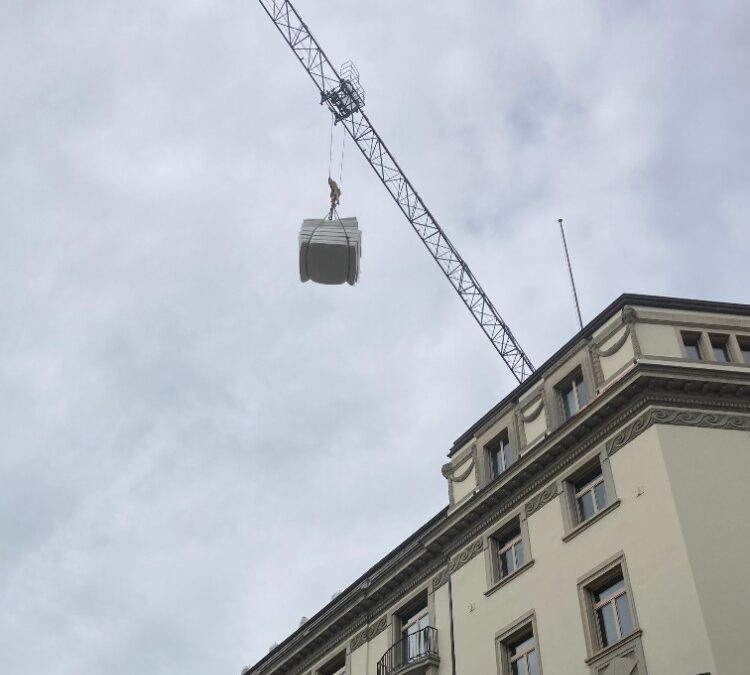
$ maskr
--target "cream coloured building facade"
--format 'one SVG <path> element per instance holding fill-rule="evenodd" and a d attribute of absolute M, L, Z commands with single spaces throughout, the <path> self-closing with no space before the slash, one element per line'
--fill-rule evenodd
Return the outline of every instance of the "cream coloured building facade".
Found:
<path fill-rule="evenodd" d="M 448 505 L 245 673 L 249 675 L 542 675 L 744 675 L 750 672 L 750 326 L 750 306 L 624 294 L 456 441 L 442 470 L 447 482 Z"/>

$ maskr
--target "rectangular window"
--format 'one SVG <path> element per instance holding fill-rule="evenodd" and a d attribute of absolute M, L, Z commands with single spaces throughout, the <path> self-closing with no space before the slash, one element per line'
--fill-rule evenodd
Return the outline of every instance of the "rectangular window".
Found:
<path fill-rule="evenodd" d="M 535 622 L 533 612 L 516 625 L 495 638 L 502 675 L 542 675 L 541 662 L 535 631 Z"/>
<path fill-rule="evenodd" d="M 346 675 L 346 657 L 345 652 L 342 652 L 337 655 L 323 667 L 316 671 L 318 675 Z"/>
<path fill-rule="evenodd" d="M 745 364 L 750 365 L 750 339 L 744 338 L 738 338 L 738 343 L 740 352 L 742 359 Z"/>
<path fill-rule="evenodd" d="M 589 527 L 607 513 L 615 509 L 619 504 L 609 459 L 605 451 L 600 451 L 586 459 L 563 478 L 560 503 L 562 512 L 565 533 L 562 541 L 568 541 Z"/>
<path fill-rule="evenodd" d="M 618 647 L 612 648 L 613 645 L 629 645 L 625 650 L 634 651 L 633 640 L 637 638 L 638 628 L 624 557 L 621 552 L 578 581 L 579 594 L 583 615 L 588 654 L 593 660 L 614 658 L 614 654 L 622 650 Z M 600 654 L 606 649 L 606 654 Z"/>
<path fill-rule="evenodd" d="M 682 340 L 687 358 L 697 360 L 702 360 L 703 358 L 700 347 L 700 334 L 694 333 L 682 333 Z"/>
<path fill-rule="evenodd" d="M 724 335 L 710 335 L 710 342 L 712 347 L 713 357 L 713 361 L 728 363 L 731 361 L 728 347 L 728 336 Z"/>
<path fill-rule="evenodd" d="M 427 654 L 428 650 L 429 637 L 426 630 L 429 626 L 429 614 L 426 598 L 416 606 L 401 616 L 401 625 L 402 655 L 403 663 L 408 663 Z"/>
<path fill-rule="evenodd" d="M 538 655 L 536 647 L 536 642 L 533 633 L 530 633 L 517 639 L 508 646 L 510 666 L 512 675 L 539 675 L 538 660 Z"/>
<path fill-rule="evenodd" d="M 497 579 L 502 579 L 512 574 L 525 563 L 525 558 L 520 523 L 518 523 L 510 528 L 505 530 L 495 538 L 495 543 L 497 552 L 496 561 Z"/>
<path fill-rule="evenodd" d="M 606 507 L 607 503 L 607 498 L 605 484 L 601 466 L 602 465 L 598 464 L 585 473 L 573 483 L 575 498 L 578 522 L 581 523 L 587 520 Z"/>
<path fill-rule="evenodd" d="M 511 445 L 509 441 L 507 431 L 494 440 L 487 446 L 488 450 L 492 479 L 496 478 L 510 467 L 514 460 Z"/>
<path fill-rule="evenodd" d="M 578 590 L 581 606 L 588 657 L 586 661 L 593 673 L 601 674 L 619 672 L 619 668 L 626 663 L 628 673 L 646 673 L 646 666 L 635 607 L 624 555 L 620 552 L 578 580 Z"/>
<path fill-rule="evenodd" d="M 588 402 L 588 396 L 582 374 L 579 372 L 570 380 L 558 388 L 562 399 L 564 418 L 569 419 L 583 408 Z"/>
<path fill-rule="evenodd" d="M 616 577 L 607 580 L 599 586 L 591 588 L 591 592 L 599 645 L 601 649 L 617 642 L 633 632 L 634 627 L 628 595 L 621 571 Z"/>

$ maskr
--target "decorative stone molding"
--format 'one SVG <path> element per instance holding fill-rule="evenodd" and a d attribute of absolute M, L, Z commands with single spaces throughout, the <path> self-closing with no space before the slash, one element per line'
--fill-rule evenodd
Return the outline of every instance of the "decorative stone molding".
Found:
<path fill-rule="evenodd" d="M 442 467 L 442 475 L 448 480 L 454 482 L 461 482 L 468 477 L 475 466 L 475 458 L 473 453 L 466 469 L 459 473 L 456 472 L 456 466 L 449 462 Z"/>
<path fill-rule="evenodd" d="M 525 512 L 527 517 L 529 516 L 556 497 L 558 493 L 558 486 L 556 482 L 553 482 L 541 491 L 525 504 Z"/>
<path fill-rule="evenodd" d="M 453 573 L 464 565 L 470 560 L 483 551 L 483 539 L 478 539 L 467 547 L 457 556 L 450 561 L 450 573 Z M 447 583 L 448 577 L 448 570 L 444 567 L 438 574 L 433 577 L 432 582 L 433 591 L 439 589 L 443 584 Z"/>
<path fill-rule="evenodd" d="M 601 363 L 598 345 L 591 339 L 588 344 L 589 355 L 593 373 L 594 375 L 594 383 L 598 393 L 604 383 L 605 379 Z"/>
<path fill-rule="evenodd" d="M 626 305 L 622 311 L 623 322 L 627 324 L 630 329 L 630 332 L 634 354 L 636 359 L 640 358 L 642 355 L 642 351 L 634 325 L 639 318 L 637 312 L 632 306 Z"/>
<path fill-rule="evenodd" d="M 626 324 L 622 334 L 615 343 L 603 350 L 599 344 L 595 346 L 598 357 L 608 357 L 613 355 L 619 351 L 624 345 L 630 336 L 631 334 L 631 326 Z"/>
<path fill-rule="evenodd" d="M 650 408 L 625 427 L 607 442 L 606 449 L 608 455 L 612 455 L 642 433 L 655 424 L 662 424 L 735 430 L 750 431 L 750 417 L 720 413 L 664 408 Z"/>
<path fill-rule="evenodd" d="M 525 423 L 533 422 L 540 414 L 544 407 L 544 399 L 542 396 L 541 391 L 538 397 L 538 404 L 536 408 L 531 412 L 527 415 L 521 409 L 520 416 L 521 420 Z"/>
<path fill-rule="evenodd" d="M 356 634 L 350 643 L 350 650 L 353 652 L 361 646 L 372 639 L 386 629 L 387 625 L 387 615 L 382 615 L 378 620 L 368 627 Z"/>

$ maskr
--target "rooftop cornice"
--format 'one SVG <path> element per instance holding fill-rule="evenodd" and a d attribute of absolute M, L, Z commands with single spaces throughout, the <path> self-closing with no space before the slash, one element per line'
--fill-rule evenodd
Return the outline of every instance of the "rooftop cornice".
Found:
<path fill-rule="evenodd" d="M 627 293 L 620 296 L 603 310 L 533 372 L 527 379 L 516 387 L 455 440 L 448 453 L 449 458 L 474 438 L 475 433 L 485 425 L 508 405 L 518 401 L 523 394 L 533 387 L 571 351 L 581 344 L 588 342 L 596 331 L 600 328 L 618 312 L 629 306 L 696 312 L 725 314 L 739 316 L 750 316 L 750 305 L 742 304 Z"/>

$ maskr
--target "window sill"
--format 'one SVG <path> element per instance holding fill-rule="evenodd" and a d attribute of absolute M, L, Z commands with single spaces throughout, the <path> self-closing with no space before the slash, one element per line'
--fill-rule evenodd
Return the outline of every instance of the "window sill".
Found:
<path fill-rule="evenodd" d="M 485 596 L 489 596 L 531 567 L 534 565 L 534 559 L 531 559 L 516 570 L 511 574 L 504 577 L 495 583 L 485 592 Z"/>
<path fill-rule="evenodd" d="M 579 524 L 569 532 L 562 537 L 562 541 L 568 542 L 583 531 L 587 529 L 596 522 L 615 509 L 621 504 L 620 500 L 616 498 L 616 500 L 594 515 L 585 521 Z"/>
<path fill-rule="evenodd" d="M 590 665 L 594 662 L 606 657 L 626 645 L 640 638 L 642 634 L 642 629 L 636 629 L 636 630 L 614 643 L 596 652 L 585 660 L 586 665 Z"/>

